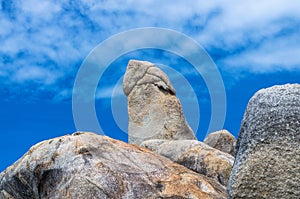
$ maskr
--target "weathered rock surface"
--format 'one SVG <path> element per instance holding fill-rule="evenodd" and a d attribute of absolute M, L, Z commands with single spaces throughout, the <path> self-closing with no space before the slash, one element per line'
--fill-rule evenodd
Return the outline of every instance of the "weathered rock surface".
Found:
<path fill-rule="evenodd" d="M 233 169 L 228 188 L 229 198 L 300 198 L 300 117 L 300 84 L 286 84 L 288 85 L 276 86 L 258 91 L 251 99 L 248 104 L 242 123 L 237 143 L 237 150 L 236 160 Z"/>
<path fill-rule="evenodd" d="M 197 139 L 185 119 L 180 102 L 176 97 L 174 89 L 165 73 L 164 73 L 150 62 L 131 60 L 127 67 L 123 82 L 123 92 L 127 95 L 128 103 L 129 124 L 128 131 L 128 139 L 129 143 L 139 144 L 143 141 L 151 139 L 172 139 L 176 140 L 183 139 Z"/>
<path fill-rule="evenodd" d="M 172 140 L 174 141 L 166 140 L 147 140 L 149 141 L 144 141 L 141 145 L 178 163 L 196 172 L 207 176 L 214 179 L 222 184 L 222 185 L 227 186 L 228 182 L 231 172 L 234 160 L 232 156 L 228 154 L 213 148 L 201 142 L 194 140 Z"/>
<path fill-rule="evenodd" d="M 103 136 L 98 135 L 91 133 L 77 133 L 44 141 L 34 146 L 19 160 L 0 174 L 0 198 L 30 199 L 51 198 L 72 198 L 76 199 L 81 198 L 90 199 L 95 198 L 108 199 L 115 198 L 156 198 L 225 198 L 225 190 L 220 184 L 213 180 L 192 171 L 144 148 L 132 145 Z"/>
<path fill-rule="evenodd" d="M 215 132 L 211 133 L 205 138 L 204 143 L 214 148 L 224 152 L 232 155 L 233 156 L 235 155 L 236 139 L 233 135 L 226 130 L 222 130 Z"/>

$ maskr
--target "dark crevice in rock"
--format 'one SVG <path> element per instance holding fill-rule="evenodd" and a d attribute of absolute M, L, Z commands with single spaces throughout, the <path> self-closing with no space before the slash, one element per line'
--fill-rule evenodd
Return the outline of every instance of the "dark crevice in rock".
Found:
<path fill-rule="evenodd" d="M 49 193 L 50 193 L 56 190 L 57 185 L 61 182 L 63 175 L 63 173 L 61 169 L 51 169 L 43 171 L 42 172 L 38 180 L 38 191 L 40 195 L 40 198 L 44 198 L 48 197 Z"/>
<path fill-rule="evenodd" d="M 16 176 L 12 176 L 8 182 L 6 182 L 2 183 L 1 190 L 3 189 L 4 190 L 16 199 L 32 199 L 34 195 L 32 187 L 25 182 L 23 182 L 20 178 Z"/>
<path fill-rule="evenodd" d="M 163 86 L 159 85 L 154 83 L 154 85 L 158 87 L 159 90 L 165 94 L 168 94 L 175 95 L 175 94 L 172 90 L 164 88 Z"/>
<path fill-rule="evenodd" d="M 162 181 L 159 181 L 155 183 L 155 188 L 159 190 L 161 193 L 163 191 L 165 186 L 163 186 L 165 185 L 160 182 Z"/>

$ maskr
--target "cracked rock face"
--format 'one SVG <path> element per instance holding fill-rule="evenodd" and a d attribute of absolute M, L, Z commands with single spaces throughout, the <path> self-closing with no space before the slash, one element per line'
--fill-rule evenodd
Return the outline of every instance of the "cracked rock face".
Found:
<path fill-rule="evenodd" d="M 185 119 L 180 102 L 176 96 L 176 92 L 170 82 L 169 78 L 158 68 L 150 62 L 131 60 L 127 67 L 123 82 L 123 90 L 127 97 L 128 103 L 129 126 L 128 129 L 128 142 L 130 143 L 139 144 L 145 140 L 154 139 L 166 139 L 170 140 L 187 139 L 197 139 Z"/>
<path fill-rule="evenodd" d="M 236 138 L 230 133 L 226 130 L 222 130 L 218 131 L 211 133 L 205 138 L 204 143 L 214 148 L 229 154 L 233 156 L 235 155 Z"/>
<path fill-rule="evenodd" d="M 251 99 L 248 104 L 242 123 L 237 143 L 237 154 L 230 179 L 228 188 L 229 198 L 300 198 L 300 110 L 300 84 L 285 84 L 287 85 L 275 86 L 258 91 Z"/>
<path fill-rule="evenodd" d="M 226 198 L 225 189 L 218 183 L 213 180 L 192 171 L 166 158 L 144 148 L 132 145 L 103 136 L 91 133 L 75 133 L 75 134 L 60 137 L 44 141 L 35 145 L 19 160 L 0 174 L 0 199 L 26 199 L 55 198 L 59 199 L 63 198 L 78 199 L 82 198 L 89 199 L 97 198 L 106 199 L 116 198 L 125 199 L 129 199 L 134 198 L 139 199 L 150 198 L 148 199 L 167 198 L 201 198 L 205 199 Z"/>
<path fill-rule="evenodd" d="M 196 172 L 204 175 L 217 181 L 221 184 L 226 187 L 230 176 L 234 160 L 233 156 L 213 148 L 203 143 L 196 140 L 149 140 L 142 143 L 141 146 L 145 147 L 153 151 L 170 159 L 175 162 L 180 164 Z"/>

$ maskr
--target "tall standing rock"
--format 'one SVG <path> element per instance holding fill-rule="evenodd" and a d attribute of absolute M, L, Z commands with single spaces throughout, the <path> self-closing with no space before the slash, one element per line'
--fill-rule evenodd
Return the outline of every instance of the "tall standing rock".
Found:
<path fill-rule="evenodd" d="M 158 68 L 150 62 L 131 60 L 127 67 L 123 82 L 123 90 L 127 97 L 128 101 L 129 126 L 128 129 L 128 139 L 129 143 L 139 144 L 145 140 L 154 139 L 166 139 L 170 140 L 187 139 L 197 139 L 185 119 L 180 102 L 176 97 L 176 93 L 167 76 Z"/>
<path fill-rule="evenodd" d="M 280 86 L 276 86 L 258 91 L 249 102 L 248 106 L 243 119 L 237 143 L 237 153 L 228 188 L 229 198 L 300 198 L 300 117 L 300 84 L 287 84 Z"/>

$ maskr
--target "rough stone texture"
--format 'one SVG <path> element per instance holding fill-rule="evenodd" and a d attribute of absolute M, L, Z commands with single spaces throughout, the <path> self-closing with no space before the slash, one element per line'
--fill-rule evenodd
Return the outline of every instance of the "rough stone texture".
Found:
<path fill-rule="evenodd" d="M 215 132 L 211 133 L 205 138 L 204 143 L 205 143 L 210 146 L 224 152 L 232 155 L 233 156 L 235 155 L 236 139 L 233 135 L 226 130 L 222 130 Z"/>
<path fill-rule="evenodd" d="M 148 198 L 152 199 L 163 198 L 225 198 L 225 190 L 220 184 L 213 180 L 192 171 L 144 148 L 132 145 L 103 136 L 98 135 L 91 133 L 77 133 L 44 141 L 34 146 L 19 160 L 0 174 L 0 199 L 6 199 L 10 198 L 19 199 L 61 198 L 86 199 L 99 198 L 103 199 L 107 198 L 112 199 L 122 198 L 130 199 L 134 198 L 141 199 Z"/>
<path fill-rule="evenodd" d="M 174 161 L 190 169 L 206 176 L 214 179 L 223 185 L 227 187 L 228 182 L 231 172 L 234 160 L 232 156 L 228 154 L 213 148 L 201 142 L 194 140 L 172 140 L 174 141 L 166 140 L 147 140 L 149 141 L 144 141 L 141 145 L 157 153 L 169 158 Z"/>
<path fill-rule="evenodd" d="M 164 73 L 150 62 L 131 60 L 127 67 L 123 82 L 123 92 L 127 95 L 128 103 L 129 124 L 128 129 L 128 139 L 129 143 L 139 144 L 143 141 L 151 139 L 172 139 L 176 140 L 181 139 L 197 139 L 185 119 L 180 102 L 176 97 L 174 89 L 165 73 Z"/>
<path fill-rule="evenodd" d="M 286 84 L 288 85 L 276 86 L 258 91 L 251 99 L 248 104 L 242 123 L 237 143 L 237 152 L 236 159 L 230 179 L 228 188 L 229 198 L 286 198 L 293 199 L 300 198 L 300 110 L 300 84 Z"/>

